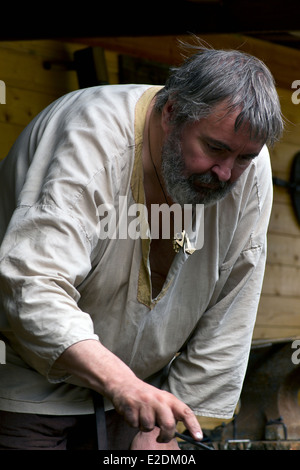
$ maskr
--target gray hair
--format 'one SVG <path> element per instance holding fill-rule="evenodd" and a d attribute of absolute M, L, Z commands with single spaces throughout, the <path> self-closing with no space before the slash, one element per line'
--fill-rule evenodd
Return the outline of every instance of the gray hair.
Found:
<path fill-rule="evenodd" d="M 243 52 L 235 50 L 217 50 L 200 46 L 191 46 L 198 51 L 185 60 L 180 67 L 171 69 L 171 73 L 164 86 L 157 95 L 155 107 L 160 112 L 169 99 L 173 105 L 173 124 L 180 124 L 196 121 L 208 116 L 219 103 L 226 102 L 229 112 L 241 107 L 241 111 L 236 120 L 235 125 L 236 130 L 244 124 L 250 124 L 250 134 L 252 139 L 261 141 L 271 146 L 281 137 L 284 127 L 278 95 L 276 91 L 274 79 L 271 73 L 264 63 L 255 57 Z"/>

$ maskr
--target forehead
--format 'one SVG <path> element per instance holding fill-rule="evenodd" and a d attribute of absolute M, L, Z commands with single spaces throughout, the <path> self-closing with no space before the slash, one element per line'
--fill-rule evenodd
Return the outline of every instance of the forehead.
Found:
<path fill-rule="evenodd" d="M 219 127 L 233 130 L 235 132 L 237 131 L 236 126 L 237 119 L 242 111 L 241 107 L 231 109 L 227 103 L 220 103 L 213 108 L 211 112 L 208 116 L 204 118 L 199 120 L 199 124 L 203 125 L 208 124 L 209 126 L 213 126 L 219 128 Z M 250 123 L 245 122 L 246 123 L 242 126 L 244 135 L 250 134 Z"/>

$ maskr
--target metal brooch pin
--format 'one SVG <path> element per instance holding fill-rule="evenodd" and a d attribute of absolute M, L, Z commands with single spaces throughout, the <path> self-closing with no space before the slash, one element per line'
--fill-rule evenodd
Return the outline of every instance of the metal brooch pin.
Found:
<path fill-rule="evenodd" d="M 177 254 L 181 249 L 185 252 L 183 253 L 192 254 L 195 250 L 191 245 L 189 238 L 185 230 L 181 231 L 183 232 L 177 232 L 173 239 L 173 248 Z"/>

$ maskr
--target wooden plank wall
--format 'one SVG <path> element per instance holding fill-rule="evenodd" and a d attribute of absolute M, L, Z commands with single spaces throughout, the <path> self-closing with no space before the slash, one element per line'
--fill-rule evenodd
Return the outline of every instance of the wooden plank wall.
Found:
<path fill-rule="evenodd" d="M 32 119 L 38 113 L 57 98 L 71 91 L 78 89 L 78 83 L 76 71 L 67 69 L 67 64 L 73 61 L 73 53 L 77 50 L 84 48 L 84 44 L 47 40 L 39 41 L 30 41 L 0 42 L 0 79 L 6 84 L 6 104 L 0 104 L 0 159 L 4 158 L 11 146 L 22 130 Z M 109 81 L 114 84 L 117 80 L 116 55 L 106 51 L 106 59 L 109 64 Z M 44 62 L 53 64 L 50 69 L 45 68 Z"/>
<path fill-rule="evenodd" d="M 24 41 L 0 43 L 0 79 L 6 83 L 6 104 L 0 104 L 0 158 L 4 158 L 16 138 L 29 121 L 41 110 L 59 96 L 78 88 L 76 73 L 66 69 L 63 62 L 72 60 L 74 51 L 89 45 L 105 47 L 110 83 L 118 83 L 118 53 L 125 53 L 173 65 L 179 64 L 182 59 L 178 46 L 178 38 L 166 36 L 162 38 L 149 37 L 141 38 L 109 38 L 77 39 L 65 41 Z M 293 212 L 289 195 L 285 189 L 274 187 L 274 202 L 268 236 L 268 261 L 254 336 L 254 341 L 300 337 L 300 227 Z M 201 37 L 215 48 L 239 48 L 255 55 L 265 61 L 270 68 L 276 80 L 284 114 L 288 122 L 283 140 L 271 152 L 273 174 L 284 179 L 288 179 L 292 160 L 296 152 L 300 151 L 300 105 L 293 104 L 291 99 L 292 93 L 291 85 L 294 80 L 300 80 L 300 52 L 290 49 L 237 35 L 206 35 Z M 47 71 L 42 64 L 46 61 L 57 62 Z M 191 39 L 183 36 L 182 40 Z"/>
<path fill-rule="evenodd" d="M 262 295 L 254 335 L 254 339 L 273 339 L 292 338 L 300 336 L 300 224 L 297 220 L 293 210 L 289 193 L 284 188 L 274 187 L 274 200 L 268 234 L 268 255 Z M 293 104 L 291 99 L 292 93 L 291 89 L 279 88 L 278 92 L 280 97 L 283 113 L 287 120 L 286 130 L 282 141 L 275 146 L 271 153 L 273 175 L 289 181 L 292 161 L 296 153 L 300 151 L 300 105 Z M 300 59 L 299 67 L 295 74 L 295 78 L 300 76 Z"/>
<path fill-rule="evenodd" d="M 71 60 L 71 55 L 66 46 L 49 42 L 36 42 L 6 42 L 0 43 L 0 78 L 6 83 L 6 105 L 0 105 L 0 157 L 4 158 L 12 144 L 21 131 L 36 114 L 59 96 L 77 87 L 76 76 L 74 72 L 66 72 L 64 68 L 56 66 L 50 71 L 44 69 L 43 62 L 53 60 Z"/>

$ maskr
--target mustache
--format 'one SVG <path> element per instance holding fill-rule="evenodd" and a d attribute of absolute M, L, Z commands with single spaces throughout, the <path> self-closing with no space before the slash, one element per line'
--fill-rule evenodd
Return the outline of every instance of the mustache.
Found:
<path fill-rule="evenodd" d="M 192 184 L 210 184 L 216 189 L 226 189 L 228 186 L 232 185 L 228 182 L 220 181 L 217 176 L 209 172 L 201 174 L 192 174 L 188 179 L 189 183 Z"/>

